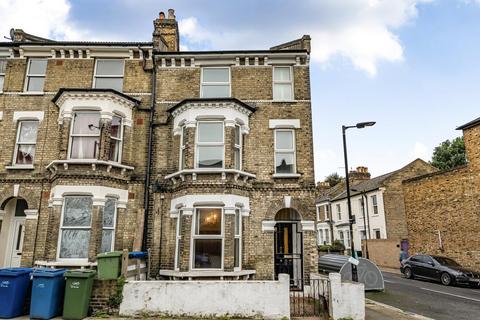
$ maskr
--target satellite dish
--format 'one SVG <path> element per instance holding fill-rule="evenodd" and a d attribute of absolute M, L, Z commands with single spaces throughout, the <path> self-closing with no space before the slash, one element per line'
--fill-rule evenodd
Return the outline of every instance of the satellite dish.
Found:
<path fill-rule="evenodd" d="M 16 29 L 12 28 L 10 30 L 10 37 L 13 42 L 15 39 L 15 30 Z"/>

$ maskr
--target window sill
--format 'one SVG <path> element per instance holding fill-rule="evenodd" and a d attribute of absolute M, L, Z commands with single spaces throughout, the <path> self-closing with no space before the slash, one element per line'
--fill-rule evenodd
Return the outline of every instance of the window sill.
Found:
<path fill-rule="evenodd" d="M 92 262 L 76 260 L 72 261 L 64 260 L 59 260 L 57 261 L 35 261 L 34 265 L 44 267 L 78 267 L 82 268 L 87 267 L 93 267 L 97 266 L 97 262 Z"/>
<path fill-rule="evenodd" d="M 57 165 L 63 165 L 64 170 L 68 170 L 68 164 L 84 164 L 91 165 L 93 170 L 95 170 L 96 166 L 100 165 L 107 166 L 107 172 L 110 172 L 111 168 L 118 168 L 122 170 L 122 175 L 127 170 L 134 170 L 134 167 L 120 164 L 120 163 L 109 161 L 100 160 L 92 159 L 70 159 L 66 160 L 55 160 L 46 166 L 46 168 L 53 172 L 57 171 L 58 169 Z"/>
<path fill-rule="evenodd" d="M 301 174 L 296 173 L 294 174 L 273 174 L 273 178 L 297 178 L 301 177 Z"/>
<path fill-rule="evenodd" d="M 45 92 L 22 92 L 20 93 L 19 94 L 19 95 L 24 96 L 41 96 L 45 95 Z"/>
<path fill-rule="evenodd" d="M 13 165 L 11 166 L 5 166 L 5 169 L 10 170 L 32 170 L 34 169 L 34 165 Z"/>
<path fill-rule="evenodd" d="M 253 179 L 256 178 L 256 175 L 244 171 L 233 169 L 184 169 L 171 174 L 164 177 L 166 180 L 171 179 L 175 183 L 176 179 L 179 178 L 184 181 L 186 175 L 192 175 L 192 180 L 196 180 L 197 174 L 221 174 L 223 180 L 225 180 L 227 174 L 233 174 L 236 181 L 241 178 L 246 182 L 249 178 Z"/>

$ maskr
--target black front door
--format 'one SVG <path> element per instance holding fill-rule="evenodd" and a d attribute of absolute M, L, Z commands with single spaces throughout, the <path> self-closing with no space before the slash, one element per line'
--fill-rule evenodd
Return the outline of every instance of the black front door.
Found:
<path fill-rule="evenodd" d="M 275 227 L 275 237 L 274 241 L 275 251 L 275 278 L 278 279 L 278 274 L 283 273 L 289 274 L 290 278 L 290 284 L 293 289 L 303 290 L 302 282 L 303 274 L 303 259 L 302 255 L 303 249 L 303 241 L 302 234 L 299 230 L 299 224 L 296 222 L 278 222 Z"/>

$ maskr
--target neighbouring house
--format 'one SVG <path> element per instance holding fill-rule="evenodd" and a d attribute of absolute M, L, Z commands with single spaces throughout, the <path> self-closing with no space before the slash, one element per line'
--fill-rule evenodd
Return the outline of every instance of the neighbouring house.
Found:
<path fill-rule="evenodd" d="M 0 43 L 0 202 L 0 267 L 37 265 L 79 267 L 95 265 L 97 253 L 115 250 L 151 250 L 151 273 L 166 278 L 240 278 L 275 279 L 279 273 L 290 273 L 293 285 L 301 285 L 301 280 L 317 270 L 315 219 L 315 195 L 309 65 L 310 57 L 310 36 L 264 50 L 180 51 L 178 24 L 172 9 L 167 16 L 162 12 L 154 22 L 152 42 L 108 42 L 56 41 L 37 37 L 16 29 L 12 30 L 12 41 Z"/>
<path fill-rule="evenodd" d="M 398 263 L 398 256 L 399 250 L 396 245 L 402 243 L 407 247 L 408 241 L 402 186 L 402 181 L 406 179 L 435 171 L 436 169 L 421 159 L 417 159 L 400 169 L 371 179 L 367 168 L 359 167 L 354 171 L 350 172 L 351 177 L 351 209 L 355 219 L 353 226 L 354 242 L 355 250 L 361 252 L 362 256 L 367 257 L 365 243 L 366 239 L 370 259 L 381 265 L 396 267 Z M 347 249 L 351 250 L 347 196 L 344 182 L 329 190 L 316 200 L 317 212 L 317 240 L 319 245 L 330 244 L 335 240 L 342 242 Z"/>
<path fill-rule="evenodd" d="M 441 171 L 421 176 L 404 181 L 403 186 L 405 197 L 405 205 L 411 252 L 445 256 L 453 258 L 463 265 L 480 271 L 480 240 L 478 236 L 480 225 L 480 195 L 479 191 L 480 181 L 480 117 L 457 128 L 463 131 L 468 164 L 445 171 Z"/>

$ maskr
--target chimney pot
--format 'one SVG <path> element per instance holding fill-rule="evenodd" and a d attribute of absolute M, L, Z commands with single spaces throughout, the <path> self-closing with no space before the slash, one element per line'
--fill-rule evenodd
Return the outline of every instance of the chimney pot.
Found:
<path fill-rule="evenodd" d="M 168 19 L 175 19 L 174 9 L 169 9 L 168 12 Z"/>
<path fill-rule="evenodd" d="M 160 12 L 159 15 L 159 19 L 162 20 L 165 18 L 165 13 L 164 12 Z"/>

